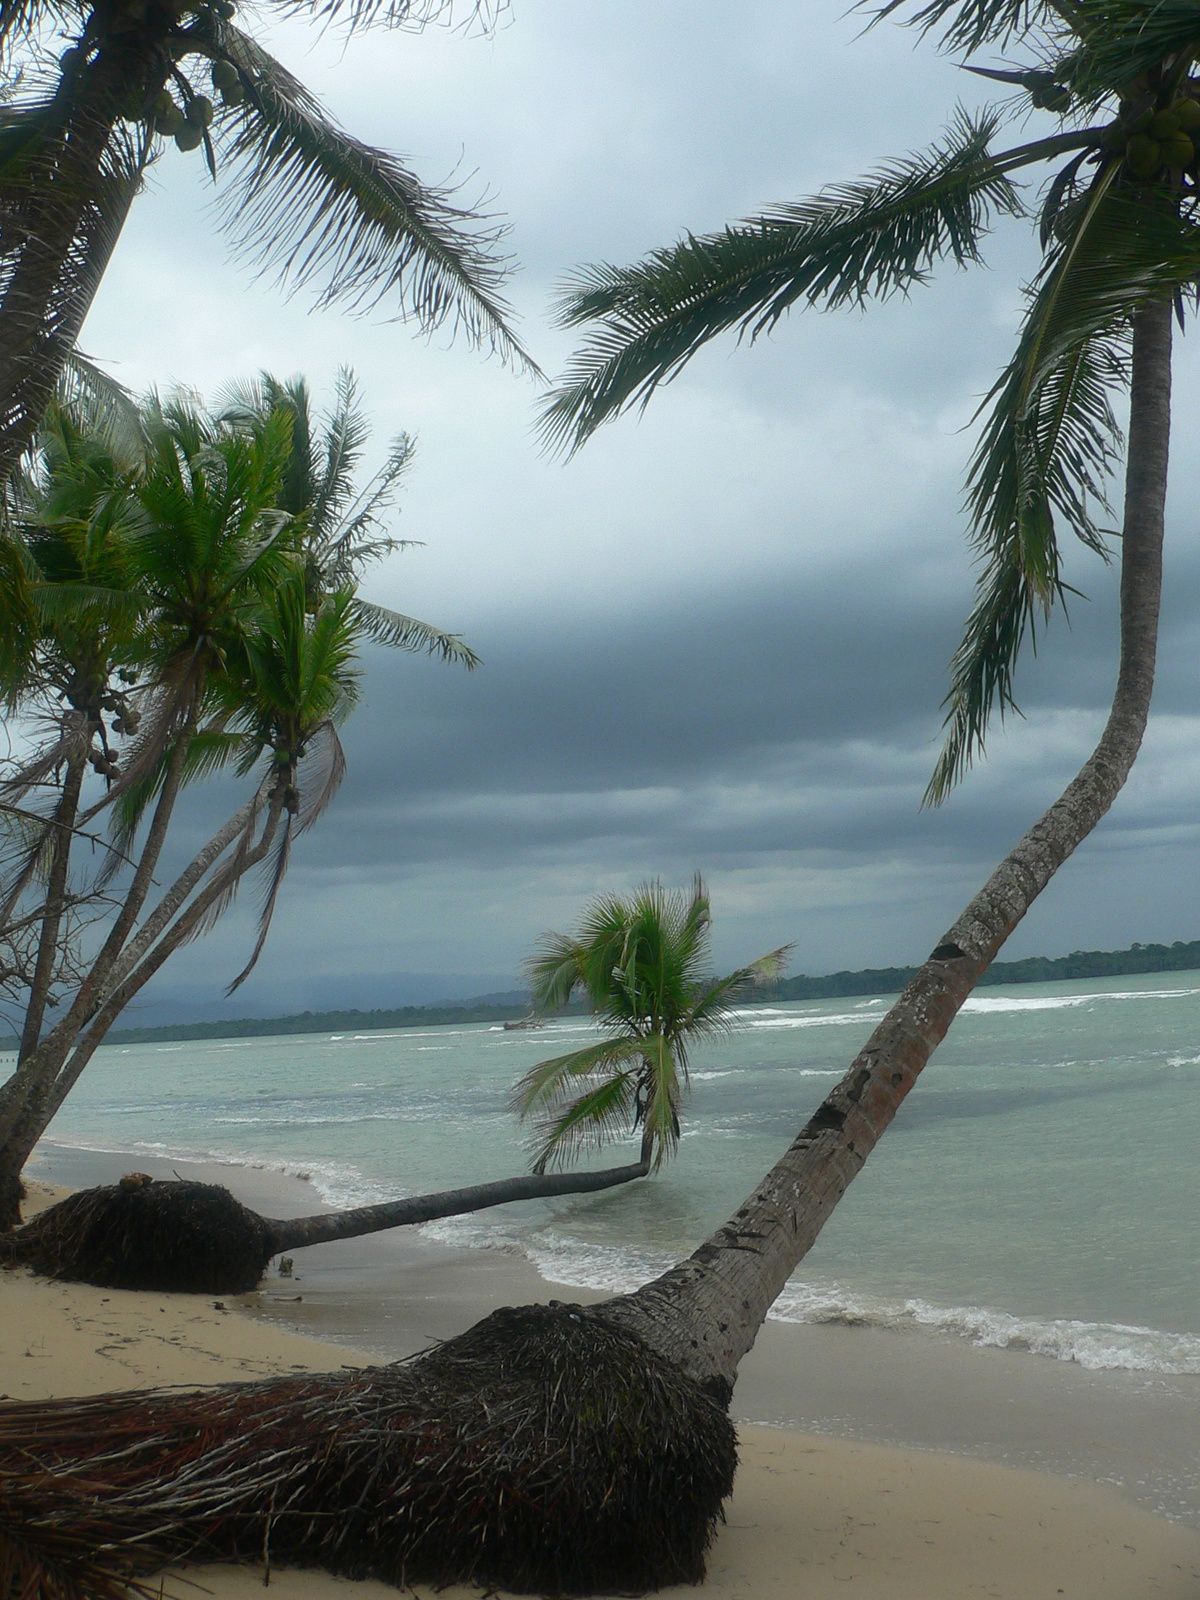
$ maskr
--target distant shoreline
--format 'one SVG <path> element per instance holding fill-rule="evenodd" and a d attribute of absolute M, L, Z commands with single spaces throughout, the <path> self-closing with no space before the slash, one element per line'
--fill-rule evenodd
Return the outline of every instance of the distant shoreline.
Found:
<path fill-rule="evenodd" d="M 389 1009 L 307 1012 L 276 1017 L 174 1024 L 116 1030 L 105 1039 L 105 1046 L 318 1033 L 355 1032 L 511 1021 L 529 1014 L 529 1003 L 494 1003 L 485 998 L 434 1006 L 411 1006 Z M 1032 957 L 1016 961 L 995 961 L 978 982 L 980 987 L 1200 970 L 1200 941 L 1136 945 L 1117 951 L 1076 951 L 1060 958 Z M 751 1003 L 768 1004 L 780 1001 L 819 1000 L 898 993 L 915 974 L 916 966 L 837 972 L 822 976 L 797 975 L 765 988 Z M 563 1014 L 582 1016 L 587 1013 L 581 1004 L 572 1004 Z M 0 1041 L 0 1050 L 15 1050 L 17 1042 L 13 1037 Z"/>

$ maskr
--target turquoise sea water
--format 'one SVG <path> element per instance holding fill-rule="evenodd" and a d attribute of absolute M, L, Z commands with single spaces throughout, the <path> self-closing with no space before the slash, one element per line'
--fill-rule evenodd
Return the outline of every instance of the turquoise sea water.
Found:
<path fill-rule="evenodd" d="M 785 1320 L 849 1320 L 918 1326 L 1103 1367 L 1200 1374 L 1200 973 L 991 989 L 969 1004 L 775 1309 Z M 536 1032 L 508 1033 L 484 1026 L 104 1048 L 49 1131 L 58 1143 L 176 1157 L 204 1155 L 310 1174 L 321 1204 L 339 1207 L 509 1175 L 524 1167 L 521 1132 L 505 1108 L 509 1086 L 534 1061 L 587 1041 L 590 1026 L 575 1019 Z M 521 1249 L 557 1281 L 612 1289 L 634 1286 L 692 1247 L 744 1197 L 848 1064 L 887 1002 L 850 1000 L 748 1009 L 739 1032 L 696 1051 L 680 1156 L 661 1176 L 605 1195 L 509 1207 L 430 1225 L 428 1234 L 454 1244 Z"/>

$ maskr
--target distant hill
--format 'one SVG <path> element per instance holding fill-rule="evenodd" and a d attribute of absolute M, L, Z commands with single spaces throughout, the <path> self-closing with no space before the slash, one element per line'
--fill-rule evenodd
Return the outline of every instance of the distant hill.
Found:
<path fill-rule="evenodd" d="M 308 1012 L 280 1017 L 214 1021 L 117 1030 L 107 1036 L 106 1046 L 178 1041 L 320 1033 L 346 1033 L 474 1023 L 501 1023 L 528 1015 L 529 999 L 519 991 L 508 991 L 455 1003 L 387 1009 Z M 1060 958 L 1033 957 L 1011 962 L 994 962 L 980 980 L 980 987 L 1154 973 L 1200 970 L 1200 942 L 1134 945 L 1121 951 L 1077 951 Z M 917 971 L 915 966 L 837 972 L 816 978 L 797 974 L 761 991 L 761 1003 L 898 993 Z M 0 1039 L 0 1049 L 15 1050 L 16 1038 Z M 573 1002 L 566 1014 L 584 1015 L 585 1006 Z"/>
<path fill-rule="evenodd" d="M 1178 941 L 1169 946 L 1161 944 L 1137 944 L 1120 951 L 1077 951 L 1060 958 L 1032 957 L 1020 961 L 995 961 L 979 980 L 980 987 L 1180 971 L 1200 970 L 1200 940 L 1186 943 Z M 917 972 L 916 966 L 839 972 L 819 977 L 800 975 L 782 980 L 763 995 L 775 1000 L 813 1000 L 853 996 L 898 993 Z"/>

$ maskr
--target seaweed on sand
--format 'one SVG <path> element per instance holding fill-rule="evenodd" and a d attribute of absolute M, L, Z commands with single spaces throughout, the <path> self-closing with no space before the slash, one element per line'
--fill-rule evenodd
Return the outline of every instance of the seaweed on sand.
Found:
<path fill-rule="evenodd" d="M 318 1568 L 349 1577 L 373 1576 L 392 1583 L 472 1581 L 550 1595 L 644 1591 L 704 1577 L 706 1551 L 733 1481 L 737 1439 L 722 1407 L 636 1335 L 605 1320 L 601 1310 L 554 1304 L 499 1310 L 462 1335 L 405 1362 L 357 1371 L 270 1380 L 187 1393 L 156 1391 L 0 1407 L 0 1580 L 28 1600 L 109 1600 L 113 1587 L 182 1561 L 245 1561 Z"/>

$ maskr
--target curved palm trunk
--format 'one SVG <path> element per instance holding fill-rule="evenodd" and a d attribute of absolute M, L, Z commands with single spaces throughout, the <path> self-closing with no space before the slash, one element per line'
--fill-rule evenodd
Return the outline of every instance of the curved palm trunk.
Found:
<path fill-rule="evenodd" d="M 1122 558 L 1120 671 L 1107 725 L 1093 754 L 1063 794 L 1006 857 L 925 962 L 841 1080 L 752 1195 L 692 1256 L 637 1292 L 604 1304 L 599 1313 L 630 1327 L 704 1385 L 728 1400 L 741 1359 L 751 1347 L 771 1305 L 887 1127 L 987 966 L 1053 875 L 1108 811 L 1128 776 L 1147 724 L 1155 667 L 1170 414 L 1171 304 L 1146 308 L 1135 320 Z"/>
<path fill-rule="evenodd" d="M 648 1175 L 651 1163 L 645 1158 L 632 1165 L 589 1173 L 564 1173 L 552 1175 L 528 1175 L 345 1211 L 294 1219 L 267 1219 L 272 1254 L 326 1242 L 352 1238 L 400 1226 L 420 1224 L 446 1216 L 462 1214 L 515 1201 L 605 1190 Z"/>

